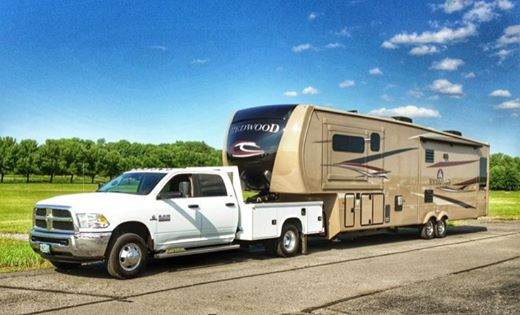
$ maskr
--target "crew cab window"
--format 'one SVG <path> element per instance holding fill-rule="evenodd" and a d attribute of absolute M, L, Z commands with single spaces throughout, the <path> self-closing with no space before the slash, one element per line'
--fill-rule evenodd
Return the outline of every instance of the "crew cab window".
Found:
<path fill-rule="evenodd" d="M 197 174 L 198 184 L 198 189 L 197 196 L 200 197 L 226 196 L 227 196 L 227 192 L 224 181 L 221 176 L 212 174 Z"/>
<path fill-rule="evenodd" d="M 165 185 L 161 191 L 161 193 L 178 192 L 182 193 L 182 197 L 192 197 L 195 195 L 194 193 L 193 176 L 190 174 L 181 174 L 175 176 Z"/>
<path fill-rule="evenodd" d="M 347 152 L 360 153 L 364 153 L 365 144 L 365 140 L 363 137 L 344 135 L 335 134 L 332 139 L 332 143 L 333 151 Z"/>

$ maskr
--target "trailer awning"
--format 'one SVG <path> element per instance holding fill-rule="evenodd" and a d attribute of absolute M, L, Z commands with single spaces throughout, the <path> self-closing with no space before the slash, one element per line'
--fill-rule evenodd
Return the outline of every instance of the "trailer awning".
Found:
<path fill-rule="evenodd" d="M 416 138 L 420 138 L 421 141 L 431 141 L 447 143 L 451 143 L 465 145 L 479 148 L 480 147 L 484 146 L 485 144 L 479 142 L 452 136 L 451 135 L 447 135 L 435 133 L 424 133 L 426 134 L 422 134 L 412 137 L 411 138 L 411 139 Z"/>

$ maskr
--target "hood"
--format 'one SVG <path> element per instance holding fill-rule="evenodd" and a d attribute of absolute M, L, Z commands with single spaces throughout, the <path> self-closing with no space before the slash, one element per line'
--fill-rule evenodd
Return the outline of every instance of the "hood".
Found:
<path fill-rule="evenodd" d="M 125 207 L 137 207 L 144 201 L 147 196 L 122 193 L 93 192 L 95 193 L 84 193 L 64 195 L 58 196 L 36 202 L 36 206 L 52 206 L 72 208 L 75 210 L 96 211 Z"/>

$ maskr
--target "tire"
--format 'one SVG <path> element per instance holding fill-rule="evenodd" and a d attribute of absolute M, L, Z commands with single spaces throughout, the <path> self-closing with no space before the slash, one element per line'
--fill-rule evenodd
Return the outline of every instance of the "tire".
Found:
<path fill-rule="evenodd" d="M 447 231 L 446 219 L 442 219 L 438 221 L 436 221 L 435 226 L 435 237 L 439 238 L 443 238 L 446 237 Z"/>
<path fill-rule="evenodd" d="M 292 257 L 298 255 L 300 251 L 301 244 L 300 233 L 298 229 L 294 224 L 288 223 L 283 226 L 281 236 L 277 239 L 273 240 L 271 247 L 272 252 L 275 252 L 277 256 L 284 257 Z"/>
<path fill-rule="evenodd" d="M 69 262 L 51 261 L 50 261 L 53 266 L 58 270 L 69 270 L 77 268 L 82 265 L 80 264 L 82 263 Z"/>
<path fill-rule="evenodd" d="M 421 227 L 421 238 L 426 239 L 433 239 L 435 236 L 435 223 L 433 219 L 430 219 L 428 222 Z"/>
<path fill-rule="evenodd" d="M 107 259 L 107 270 L 110 275 L 116 278 L 123 279 L 135 278 L 145 267 L 148 259 L 148 250 L 142 237 L 136 234 L 130 233 L 126 233 L 117 237 L 117 238 L 110 248 Z"/>

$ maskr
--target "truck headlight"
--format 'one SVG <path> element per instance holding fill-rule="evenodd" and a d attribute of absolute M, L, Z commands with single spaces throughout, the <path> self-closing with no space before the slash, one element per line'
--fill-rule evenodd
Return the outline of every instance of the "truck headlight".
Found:
<path fill-rule="evenodd" d="M 105 216 L 101 214 L 95 213 L 78 213 L 76 215 L 78 222 L 80 228 L 105 228 L 109 226 L 109 223 Z"/>

